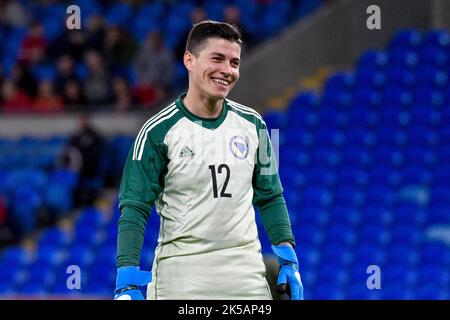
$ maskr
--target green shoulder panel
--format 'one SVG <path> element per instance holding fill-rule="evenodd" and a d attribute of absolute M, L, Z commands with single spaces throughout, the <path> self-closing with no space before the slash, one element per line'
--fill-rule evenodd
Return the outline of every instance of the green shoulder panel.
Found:
<path fill-rule="evenodd" d="M 169 106 L 145 123 L 138 134 L 129 152 L 124 169 L 119 192 L 119 208 L 121 215 L 118 224 L 117 259 L 117 267 L 130 266 L 139 266 L 146 224 L 154 202 L 164 187 L 164 177 L 167 171 L 167 147 L 164 143 L 164 137 L 177 121 L 182 118 L 177 108 Z"/>

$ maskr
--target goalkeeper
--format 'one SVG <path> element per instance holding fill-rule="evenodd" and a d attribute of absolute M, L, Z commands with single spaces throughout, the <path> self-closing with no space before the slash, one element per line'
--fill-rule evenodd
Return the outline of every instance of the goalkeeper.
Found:
<path fill-rule="evenodd" d="M 273 152 L 265 123 L 257 111 L 225 98 L 239 79 L 241 40 L 239 31 L 233 25 L 212 21 L 203 21 L 193 26 L 188 37 L 183 60 L 189 76 L 188 91 L 147 121 L 138 133 L 125 165 L 119 193 L 119 209 L 121 213 L 118 225 L 117 272 L 115 299 L 143 299 L 139 286 L 147 286 L 147 299 L 272 299 L 269 286 L 265 278 L 266 272 L 256 225 L 254 206 L 258 208 L 265 229 L 280 263 L 277 283 L 279 291 L 288 293 L 291 299 L 303 299 L 303 289 L 299 273 L 294 239 Z M 139 269 L 146 223 L 154 204 L 161 220 L 152 273 Z"/>

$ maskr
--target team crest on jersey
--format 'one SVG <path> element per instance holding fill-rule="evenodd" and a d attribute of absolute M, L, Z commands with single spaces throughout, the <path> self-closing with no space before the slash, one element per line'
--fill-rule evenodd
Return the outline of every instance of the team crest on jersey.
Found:
<path fill-rule="evenodd" d="M 237 159 L 243 160 L 248 156 L 249 150 L 249 140 L 247 136 L 244 137 L 240 136 L 233 136 L 230 140 L 229 146 L 232 153 Z"/>

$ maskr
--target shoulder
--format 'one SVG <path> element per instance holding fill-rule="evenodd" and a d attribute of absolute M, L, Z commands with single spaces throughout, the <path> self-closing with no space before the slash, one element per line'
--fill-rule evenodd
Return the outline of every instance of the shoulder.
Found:
<path fill-rule="evenodd" d="M 235 113 L 241 117 L 253 123 L 258 127 L 266 127 L 266 125 L 263 118 L 257 111 L 252 108 L 239 103 L 229 99 L 226 99 L 227 106 L 229 107 L 229 110 Z"/>
<path fill-rule="evenodd" d="M 143 124 L 138 133 L 135 140 L 133 158 L 140 158 L 144 149 L 145 145 L 149 143 L 157 145 L 163 143 L 165 137 L 167 133 L 177 122 L 182 116 L 175 102 L 172 102 L 155 115 L 151 117 Z"/>

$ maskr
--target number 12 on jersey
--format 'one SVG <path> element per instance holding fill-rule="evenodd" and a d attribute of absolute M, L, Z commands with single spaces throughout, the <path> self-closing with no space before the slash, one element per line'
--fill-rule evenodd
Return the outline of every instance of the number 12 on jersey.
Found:
<path fill-rule="evenodd" d="M 217 169 L 217 174 L 222 174 L 222 170 L 225 169 L 226 173 L 225 181 L 223 185 L 222 189 L 220 193 L 220 197 L 226 197 L 230 198 L 233 196 L 229 193 L 226 193 L 226 190 L 230 176 L 230 169 L 228 165 L 224 164 L 220 164 Z M 216 166 L 214 165 L 210 165 L 209 168 L 211 171 L 213 187 L 213 195 L 214 199 L 219 197 L 218 192 L 217 181 L 216 170 Z"/>

